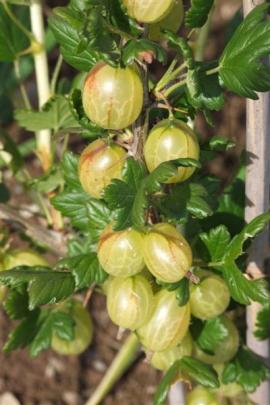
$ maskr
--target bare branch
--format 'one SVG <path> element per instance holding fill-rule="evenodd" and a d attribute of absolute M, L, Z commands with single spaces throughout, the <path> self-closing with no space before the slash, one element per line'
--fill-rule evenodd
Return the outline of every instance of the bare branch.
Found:
<path fill-rule="evenodd" d="M 10 222 L 14 226 L 19 226 L 24 233 L 33 240 L 40 245 L 46 247 L 50 251 L 59 256 L 64 256 L 66 253 L 66 241 L 64 236 L 62 233 L 50 230 L 39 225 L 29 219 L 24 217 L 19 210 L 5 204 L 0 204 L 0 219 L 6 222 Z"/>

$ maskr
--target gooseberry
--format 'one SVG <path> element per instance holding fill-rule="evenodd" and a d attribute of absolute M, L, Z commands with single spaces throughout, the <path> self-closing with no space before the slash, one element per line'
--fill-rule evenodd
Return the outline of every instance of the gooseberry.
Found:
<path fill-rule="evenodd" d="M 191 266 L 192 262 L 192 253 L 188 243 L 182 235 L 177 230 L 174 226 L 166 223 L 160 223 L 153 226 L 149 233 L 146 234 L 143 239 L 143 250 L 145 263 L 150 272 L 160 281 L 170 283 L 179 281 L 183 278 Z"/>
<path fill-rule="evenodd" d="M 179 29 L 183 21 L 184 16 L 184 12 L 183 1 L 181 0 L 176 0 L 176 1 L 168 15 L 160 21 L 156 23 L 152 24 L 149 25 L 149 29 L 148 36 L 150 40 L 157 41 L 161 41 L 164 37 L 162 30 L 169 30 L 176 33 Z"/>
<path fill-rule="evenodd" d="M 153 308 L 153 304 L 154 298 L 150 283 L 143 277 L 139 275 L 126 278 L 115 278 L 111 280 L 107 292 L 107 311 L 112 321 L 120 327 L 134 330 L 145 324 L 150 318 Z"/>
<path fill-rule="evenodd" d="M 205 320 L 213 318 L 221 314 L 225 311 L 229 304 L 230 300 L 230 292 L 224 280 L 220 277 L 214 274 L 211 274 L 202 279 L 200 283 L 196 285 L 192 284 L 190 288 L 190 302 L 191 312 L 193 316 L 202 320 Z"/>
<path fill-rule="evenodd" d="M 154 308 L 151 316 L 147 323 L 137 330 L 138 336 L 143 346 L 148 350 L 156 352 L 167 350 L 172 348 L 179 344 L 187 332 L 190 320 L 190 309 L 189 304 L 181 307 L 179 306 L 174 292 L 170 292 L 166 290 L 160 290 L 154 297 Z"/>
<path fill-rule="evenodd" d="M 214 350 L 213 354 L 209 354 L 200 349 L 196 344 L 195 347 L 195 354 L 198 359 L 206 363 L 211 364 L 220 363 L 224 363 L 232 359 L 236 355 L 239 345 L 239 334 L 237 329 L 233 322 L 226 316 L 222 316 L 222 321 L 224 325 L 228 331 L 228 336 L 218 343 Z"/>
<path fill-rule="evenodd" d="M 92 340 L 93 336 L 93 325 L 92 320 L 89 313 L 83 306 L 79 301 L 74 301 L 73 305 L 70 311 L 70 315 L 72 316 L 75 323 L 74 330 L 74 339 L 70 341 L 65 340 L 61 338 L 55 333 L 53 333 L 51 345 L 52 347 L 57 353 L 65 355 L 77 355 L 83 352 L 90 344 Z"/>
<path fill-rule="evenodd" d="M 168 14 L 175 3 L 175 0 L 122 0 L 127 9 L 128 14 L 135 19 L 140 22 L 147 23 L 153 23 L 158 21 L 164 18 Z"/>
<path fill-rule="evenodd" d="M 121 231 L 113 231 L 111 226 L 107 226 L 100 237 L 97 253 L 100 264 L 106 272 L 114 276 L 126 277 L 131 276 L 143 270 L 144 266 L 144 261 L 142 251 L 142 237 L 140 233 L 131 228 Z"/>
<path fill-rule="evenodd" d="M 180 360 L 184 356 L 190 356 L 192 353 L 193 344 L 191 336 L 188 332 L 181 342 L 176 346 L 170 349 L 164 351 L 156 352 L 152 355 L 150 362 L 152 366 L 159 370 L 166 371 L 172 366 L 175 361 Z"/>
<path fill-rule="evenodd" d="M 138 118 L 143 106 L 143 86 L 142 81 L 136 69 L 130 66 L 125 68 L 115 68 L 103 63 L 99 63 L 90 71 L 85 81 L 82 94 L 82 100 L 85 113 L 90 120 L 99 126 L 106 129 L 112 129 L 117 130 L 125 128 L 132 124 Z"/>
<path fill-rule="evenodd" d="M 144 146 L 144 156 L 149 171 L 151 172 L 163 162 L 183 158 L 190 158 L 198 160 L 199 156 L 199 145 L 195 134 L 187 124 L 179 120 L 169 120 L 167 119 L 162 121 L 151 130 Z M 169 179 L 166 183 L 176 183 L 185 181 L 194 173 L 195 169 L 194 167 L 179 167 L 177 174 Z"/>
<path fill-rule="evenodd" d="M 211 391 L 207 389 L 202 386 L 196 386 L 187 396 L 186 400 L 186 404 L 189 405 L 219 405 L 219 403 L 215 397 L 215 396 Z"/>
<path fill-rule="evenodd" d="M 84 190 L 93 197 L 101 199 L 104 188 L 110 184 L 112 180 L 116 178 L 120 179 L 122 170 L 126 156 L 125 150 L 116 144 L 107 144 L 103 139 L 97 139 L 88 145 L 83 151 L 80 157 L 79 164 L 79 179 Z"/>
<path fill-rule="evenodd" d="M 29 249 L 18 249 L 16 250 L 11 250 L 7 252 L 3 260 L 3 267 L 5 270 L 9 270 L 16 267 L 21 266 L 39 266 L 48 267 L 49 265 L 47 261 L 41 256 L 37 253 L 36 252 Z"/>

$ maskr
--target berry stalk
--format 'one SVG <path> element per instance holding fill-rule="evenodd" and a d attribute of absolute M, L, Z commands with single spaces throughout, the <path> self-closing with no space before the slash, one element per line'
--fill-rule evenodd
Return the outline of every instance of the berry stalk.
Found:
<path fill-rule="evenodd" d="M 137 352 L 140 346 L 139 341 L 135 334 L 132 333 L 127 339 L 113 361 L 107 371 L 100 384 L 95 391 L 91 398 L 87 401 L 85 405 L 99 405 L 106 395 L 129 367 L 133 362 L 136 358 Z"/>

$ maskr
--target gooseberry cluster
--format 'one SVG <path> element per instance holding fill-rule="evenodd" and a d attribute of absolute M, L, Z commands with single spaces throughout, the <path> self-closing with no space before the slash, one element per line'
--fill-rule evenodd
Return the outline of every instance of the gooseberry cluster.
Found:
<path fill-rule="evenodd" d="M 176 283 L 189 276 L 193 263 L 192 250 L 188 242 L 176 226 L 165 222 L 148 224 L 144 231 L 133 228 L 116 231 L 113 223 L 106 227 L 100 236 L 97 249 L 97 256 L 102 267 L 109 276 L 104 285 L 104 290 L 107 297 L 107 310 L 112 321 L 121 328 L 130 330 L 136 333 L 153 366 L 161 370 L 165 371 L 177 360 L 186 355 L 193 355 L 209 364 L 221 364 L 231 359 L 237 352 L 239 341 L 237 329 L 227 315 L 222 315 L 222 322 L 229 332 L 226 338 L 218 345 L 213 354 L 206 353 L 195 344 L 189 331 L 192 317 L 205 321 L 217 317 L 225 312 L 230 302 L 230 293 L 224 280 L 213 272 L 198 270 L 196 274 L 200 280 L 197 285 L 190 283 L 190 300 L 180 307 L 175 293 L 161 286 L 165 283 Z M 94 198 L 103 199 L 104 189 L 115 179 L 122 179 L 122 172 L 129 152 L 115 140 L 120 131 L 124 130 L 135 122 L 143 109 L 143 83 L 137 66 L 119 67 L 112 67 L 103 62 L 96 65 L 87 76 L 82 93 L 84 112 L 92 122 L 109 131 L 110 137 L 95 140 L 84 149 L 79 159 L 79 177 L 83 189 Z M 199 159 L 199 144 L 195 133 L 184 121 L 170 117 L 162 120 L 151 128 L 144 145 L 143 158 L 150 173 L 154 171 L 161 163 L 182 158 Z M 177 19 L 181 22 L 183 6 L 181 1 L 164 0 L 160 1 L 125 0 L 124 3 L 130 16 L 141 22 L 150 23 L 150 37 L 160 39 L 162 34 L 160 30 L 171 21 L 171 13 L 179 12 Z M 194 172 L 195 167 L 178 167 L 175 175 L 166 180 L 167 184 L 181 183 L 191 177 Z"/>

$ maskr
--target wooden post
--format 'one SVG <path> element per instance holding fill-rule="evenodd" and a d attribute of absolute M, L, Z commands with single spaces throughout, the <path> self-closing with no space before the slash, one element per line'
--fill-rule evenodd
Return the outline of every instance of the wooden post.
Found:
<path fill-rule="evenodd" d="M 246 177 L 246 203 L 245 216 L 246 222 L 250 222 L 256 216 L 269 210 L 270 146 L 270 100 L 269 93 L 259 94 L 259 100 L 255 101 L 247 100 L 247 114 L 246 147 L 248 163 Z M 255 240 L 253 247 L 250 253 L 247 273 L 256 278 L 262 277 L 264 270 L 264 260 L 266 256 L 268 242 L 268 231 L 266 231 Z M 269 341 L 257 341 L 253 335 L 257 314 L 260 309 L 260 305 L 256 303 L 252 303 L 247 309 L 247 344 L 252 350 L 266 359 L 269 358 L 270 352 Z M 270 383 L 265 381 L 251 397 L 252 400 L 261 405 L 270 405 Z M 245 16 L 256 6 L 265 2 L 264 0 L 243 0 L 244 10 Z"/>

